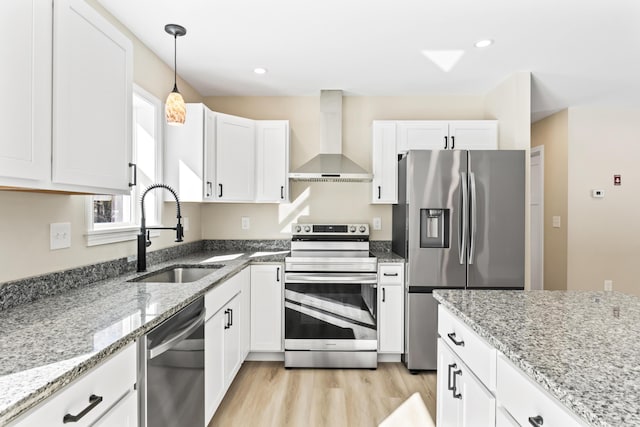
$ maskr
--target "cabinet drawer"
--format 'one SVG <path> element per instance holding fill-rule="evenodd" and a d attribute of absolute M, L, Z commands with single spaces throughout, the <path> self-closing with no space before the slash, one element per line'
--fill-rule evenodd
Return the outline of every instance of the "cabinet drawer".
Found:
<path fill-rule="evenodd" d="M 18 421 L 14 426 L 19 427 L 31 426 L 36 427 L 46 426 L 51 427 L 72 425 L 77 427 L 90 426 L 121 398 L 133 389 L 136 379 L 136 344 L 132 343 L 112 357 L 46 400 Z M 64 424 L 63 420 L 66 414 L 78 415 L 90 405 L 90 395 L 100 396 L 103 400 L 98 403 L 77 422 Z"/>
<path fill-rule="evenodd" d="M 205 294 L 205 299 L 204 303 L 206 311 L 206 321 L 210 318 L 232 299 L 236 295 L 242 291 L 242 280 L 240 274 L 236 274 L 236 275 L 224 281 L 213 288 Z"/>
<path fill-rule="evenodd" d="M 523 373 L 509 362 L 504 356 L 500 355 L 497 362 L 497 389 L 496 394 L 498 405 L 504 408 L 520 425 L 527 426 L 533 425 L 529 422 L 529 417 L 541 417 L 543 422 L 539 423 L 545 427 L 561 426 L 565 427 L 585 425 L 574 415 L 552 396 L 531 380 Z"/>
<path fill-rule="evenodd" d="M 466 325 L 465 325 L 441 305 L 438 305 L 438 332 L 443 341 L 447 343 L 462 360 L 470 368 L 489 390 L 495 391 L 496 354 L 496 350 L 481 338 Z"/>
<path fill-rule="evenodd" d="M 378 283 L 381 285 L 389 285 L 396 284 L 401 285 L 403 284 L 404 266 L 403 264 L 392 264 L 384 265 L 380 264 L 379 267 L 379 272 Z"/>

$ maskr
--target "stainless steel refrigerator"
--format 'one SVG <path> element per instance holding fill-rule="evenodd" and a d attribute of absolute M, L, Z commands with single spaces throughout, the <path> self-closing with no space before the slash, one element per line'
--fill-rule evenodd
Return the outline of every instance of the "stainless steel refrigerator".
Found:
<path fill-rule="evenodd" d="M 463 150 L 415 150 L 402 157 L 398 166 L 398 204 L 393 207 L 392 247 L 394 252 L 406 258 L 406 273 L 405 348 L 402 360 L 410 371 L 435 370 L 437 365 L 437 304 L 431 292 L 436 289 L 523 289 L 525 256 L 525 152 L 520 150 L 467 151 Z"/>

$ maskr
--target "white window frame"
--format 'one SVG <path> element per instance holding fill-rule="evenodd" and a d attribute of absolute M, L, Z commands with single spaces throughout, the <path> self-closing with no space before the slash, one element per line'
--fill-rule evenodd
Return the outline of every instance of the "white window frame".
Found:
<path fill-rule="evenodd" d="M 132 222 L 96 227 L 93 222 L 93 196 L 86 196 L 86 217 L 87 231 L 86 236 L 87 246 L 93 246 L 135 240 L 140 229 L 140 198 L 144 190 L 140 184 L 132 187 L 131 195 Z M 162 182 L 163 170 L 163 112 L 164 104 L 156 97 L 136 84 L 133 84 L 133 94 L 142 98 L 154 106 L 156 110 L 155 130 L 156 140 L 155 150 L 156 154 L 155 164 L 156 175 L 153 182 Z M 163 196 L 158 196 L 154 207 L 146 203 L 145 210 L 147 218 L 149 217 L 149 209 L 154 208 L 158 224 L 147 224 L 149 225 L 159 225 L 162 221 Z M 137 163 L 136 152 L 135 116 L 133 120 L 132 152 L 131 157 L 133 163 Z M 160 233 L 156 230 L 151 230 L 151 237 L 157 237 Z"/>

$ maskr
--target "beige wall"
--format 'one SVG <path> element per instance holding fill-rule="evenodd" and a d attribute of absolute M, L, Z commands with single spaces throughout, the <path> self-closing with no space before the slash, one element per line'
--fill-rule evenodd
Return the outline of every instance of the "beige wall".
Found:
<path fill-rule="evenodd" d="M 640 156 L 640 109 L 591 108 L 569 108 L 568 117 L 569 162 L 568 173 L 568 252 L 567 263 L 568 289 L 603 289 L 603 280 L 612 279 L 614 290 L 640 295 L 640 238 L 640 199 L 639 195 L 640 171 L 638 164 Z M 591 189 L 602 189 L 606 193 L 603 199 L 591 198 Z M 613 174 L 622 175 L 622 186 L 613 186 Z"/>
<path fill-rule="evenodd" d="M 391 206 L 370 205 L 371 183 L 315 183 L 291 182 L 291 204 L 276 205 L 234 204 L 207 204 L 202 206 L 202 229 L 204 238 L 246 239 L 261 238 L 289 238 L 290 223 L 297 221 L 347 221 L 372 223 L 372 217 L 382 217 L 382 230 L 370 232 L 373 240 L 391 240 Z M 344 96 L 343 101 L 343 153 L 371 172 L 372 120 L 395 119 L 482 119 L 484 115 L 484 97 L 358 97 Z M 320 122 L 319 97 L 207 97 L 205 102 L 212 110 L 256 119 L 289 119 L 291 131 L 291 169 L 295 169 L 317 154 L 320 148 Z M 241 230 L 241 216 L 250 216 L 251 230 Z"/>
<path fill-rule="evenodd" d="M 498 120 L 499 149 L 513 149 L 526 150 L 525 203 L 525 289 L 529 289 L 530 285 L 530 192 L 529 188 L 530 174 L 530 160 L 529 155 L 531 140 L 531 72 L 515 72 L 485 96 L 485 119 L 494 119 Z"/>
<path fill-rule="evenodd" d="M 531 134 L 532 146 L 544 146 L 544 289 L 562 290 L 567 288 L 567 233 L 569 222 L 567 211 L 568 197 L 568 111 L 564 110 L 533 124 Z M 552 216 L 561 216 L 561 228 L 552 227 Z"/>
<path fill-rule="evenodd" d="M 76 196 L 4 191 L 0 191 L 0 235 L 2 239 L 0 245 L 0 258 L 2 262 L 0 270 L 0 282 L 22 278 L 131 255 L 136 252 L 135 241 L 90 247 L 86 246 L 84 235 L 87 229 L 85 218 L 85 196 Z M 123 33 L 132 39 L 134 47 L 134 81 L 142 87 L 163 101 L 173 86 L 173 71 L 131 33 L 123 27 L 94 0 L 88 2 L 120 28 Z M 55 222 L 71 222 L 72 247 L 53 251 L 49 250 L 49 224 Z M 183 211 L 183 216 L 189 217 L 190 230 L 185 233 L 186 241 L 196 241 L 201 239 L 200 220 L 200 206 L 196 204 L 187 204 Z M 203 98 L 191 87 L 180 79 L 178 87 L 188 102 L 200 102 Z M 175 245 L 171 232 L 163 232 L 160 237 L 154 239 L 150 250 Z M 164 222 L 169 225 L 174 223 L 175 211 L 174 205 L 167 203 L 163 211 Z"/>

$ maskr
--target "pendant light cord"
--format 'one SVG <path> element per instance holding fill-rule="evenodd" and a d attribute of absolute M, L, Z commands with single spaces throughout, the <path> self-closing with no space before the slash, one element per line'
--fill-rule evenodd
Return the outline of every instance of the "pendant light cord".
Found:
<path fill-rule="evenodd" d="M 177 34 L 174 34 L 174 86 L 173 90 L 174 92 L 178 92 L 177 85 Z"/>

